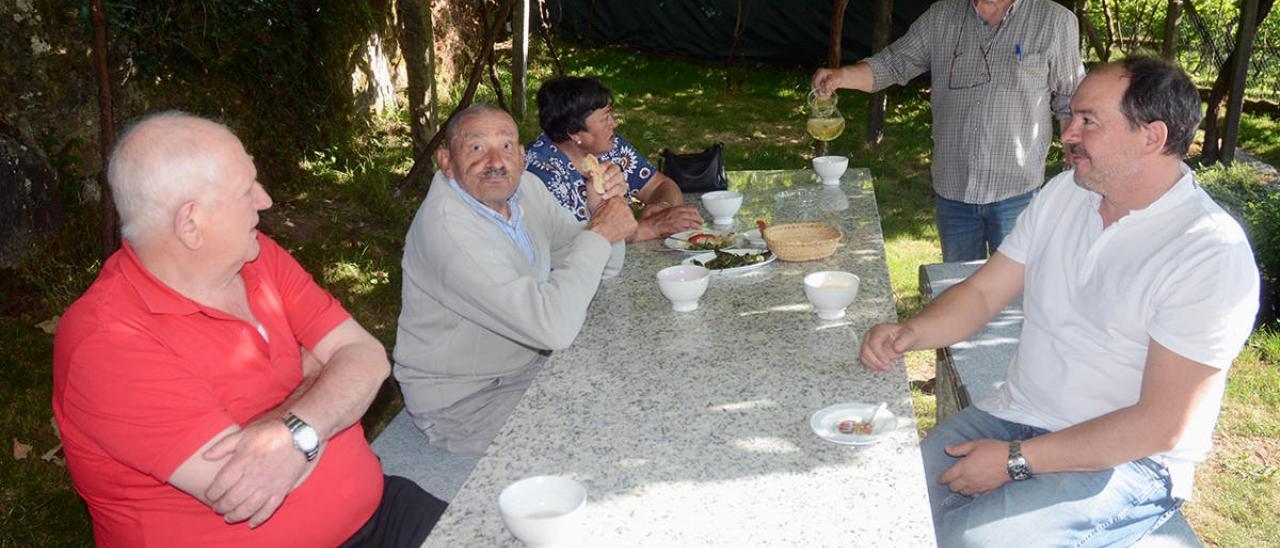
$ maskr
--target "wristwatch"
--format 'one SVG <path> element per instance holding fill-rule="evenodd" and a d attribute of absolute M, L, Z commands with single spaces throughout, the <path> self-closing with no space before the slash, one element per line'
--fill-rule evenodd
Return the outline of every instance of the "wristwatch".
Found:
<path fill-rule="evenodd" d="M 1032 478 L 1032 474 L 1028 463 L 1021 453 L 1021 441 L 1012 441 L 1009 445 L 1009 455 L 1007 463 L 1007 471 L 1012 480 L 1019 481 Z"/>
<path fill-rule="evenodd" d="M 283 418 L 283 422 L 290 431 L 292 435 L 294 446 L 304 453 L 307 461 L 313 461 L 318 452 L 319 444 L 318 434 L 314 428 L 291 412 Z"/>

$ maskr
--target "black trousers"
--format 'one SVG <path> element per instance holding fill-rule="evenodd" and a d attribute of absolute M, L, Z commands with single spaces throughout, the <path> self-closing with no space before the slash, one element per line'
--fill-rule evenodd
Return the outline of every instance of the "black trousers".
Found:
<path fill-rule="evenodd" d="M 411 480 L 398 476 L 384 476 L 384 491 L 380 503 L 372 517 L 341 546 L 350 548 L 361 547 L 420 547 L 448 505 L 428 493 Z"/>

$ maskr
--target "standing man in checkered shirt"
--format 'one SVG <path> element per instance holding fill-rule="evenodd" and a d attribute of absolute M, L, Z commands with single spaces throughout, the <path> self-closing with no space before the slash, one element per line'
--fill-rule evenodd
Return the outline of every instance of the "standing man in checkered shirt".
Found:
<path fill-rule="evenodd" d="M 811 85 L 822 93 L 844 88 L 875 92 L 894 84 L 902 85 L 926 71 L 930 72 L 934 146 L 932 172 L 937 224 L 945 262 L 985 259 L 995 251 L 1044 181 L 1045 159 L 1053 133 L 1051 113 L 1063 123 L 1070 118 L 1069 102 L 1084 74 L 1078 44 L 1078 23 L 1074 14 L 1051 0 L 940 0 L 914 22 L 907 33 L 884 50 L 860 62 L 835 69 L 818 69 Z"/>

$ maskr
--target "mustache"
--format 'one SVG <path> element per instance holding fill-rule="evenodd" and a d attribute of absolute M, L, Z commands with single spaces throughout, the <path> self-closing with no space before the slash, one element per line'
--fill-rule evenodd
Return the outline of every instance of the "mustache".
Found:
<path fill-rule="evenodd" d="M 498 177 L 506 177 L 510 175 L 510 171 L 506 167 L 498 166 L 486 168 L 481 174 L 481 177 L 487 178 Z"/>
<path fill-rule="evenodd" d="M 1082 145 L 1078 144 L 1070 144 L 1069 147 L 1071 154 L 1080 157 L 1089 157 L 1089 156 L 1086 150 Z"/>

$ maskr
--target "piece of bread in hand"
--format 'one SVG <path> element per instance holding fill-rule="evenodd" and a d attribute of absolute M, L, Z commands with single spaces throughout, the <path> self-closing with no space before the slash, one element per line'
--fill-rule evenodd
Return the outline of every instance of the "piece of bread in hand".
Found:
<path fill-rule="evenodd" d="M 595 192 L 602 195 L 605 193 L 604 180 L 604 169 L 593 155 L 588 154 L 584 156 L 583 161 L 584 165 L 587 170 L 588 174 L 591 177 Z"/>

